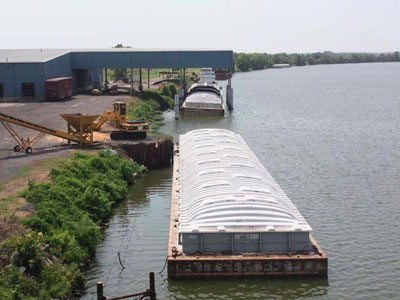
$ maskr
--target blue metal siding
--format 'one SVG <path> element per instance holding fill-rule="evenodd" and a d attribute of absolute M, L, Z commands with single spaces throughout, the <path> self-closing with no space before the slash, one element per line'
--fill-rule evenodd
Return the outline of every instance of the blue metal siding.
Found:
<path fill-rule="evenodd" d="M 188 67 L 195 68 L 205 67 L 224 68 L 233 68 L 233 51 L 185 51 L 181 53 L 181 67 L 184 68 L 190 68 Z"/>
<path fill-rule="evenodd" d="M 64 55 L 51 60 L 44 63 L 44 73 L 45 79 L 55 78 L 60 77 L 71 77 L 72 75 L 71 62 L 71 53 Z"/>
<path fill-rule="evenodd" d="M 181 64 L 181 53 L 174 51 L 172 52 L 132 52 L 132 62 L 133 68 L 178 68 Z"/>
<path fill-rule="evenodd" d="M 91 53 L 87 52 L 81 52 L 79 53 L 71 53 L 71 68 L 74 69 L 89 69 L 93 68 L 92 56 Z"/>
<path fill-rule="evenodd" d="M 14 92 L 13 96 L 17 99 L 22 99 L 22 83 L 35 83 L 35 98 L 40 99 L 44 99 L 44 88 L 45 90 L 44 82 L 45 84 L 44 76 L 43 63 L 13 63 L 13 80 L 15 85 L 14 88 Z"/>
<path fill-rule="evenodd" d="M 14 67 L 12 63 L 8 64 L 0 64 L 0 81 L 3 85 L 3 89 L 4 95 L 3 94 L 4 99 L 9 98 L 14 98 L 15 92 L 13 76 L 13 71 Z"/>
<path fill-rule="evenodd" d="M 110 55 L 104 55 L 103 53 L 99 52 L 95 52 L 91 53 L 91 64 L 92 62 L 91 68 L 105 68 L 109 65 L 109 68 L 127 68 L 130 64 L 131 66 L 131 57 L 130 53 L 107 53 Z"/>
<path fill-rule="evenodd" d="M 68 54 L 43 63 L 4 63 L 0 64 L 0 83 L 3 83 L 4 95 L 4 100 L 22 99 L 22 83 L 31 83 L 31 82 L 35 84 L 35 98 L 40 99 L 45 99 L 45 80 L 50 78 L 61 77 L 67 77 L 72 76 L 71 61 L 71 55 Z"/>
<path fill-rule="evenodd" d="M 180 57 L 180 53 L 176 52 L 117 52 L 74 52 L 72 55 L 72 69 L 113 68 L 179 68 L 181 59 Z"/>
<path fill-rule="evenodd" d="M 72 52 L 72 69 L 114 68 L 178 68 L 201 67 L 231 68 L 233 65 L 233 51 L 153 51 L 149 52 L 145 51 L 119 52 L 106 52 Z"/>

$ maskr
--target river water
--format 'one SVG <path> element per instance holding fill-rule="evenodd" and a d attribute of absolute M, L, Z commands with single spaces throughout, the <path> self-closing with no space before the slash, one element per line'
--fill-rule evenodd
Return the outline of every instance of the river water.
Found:
<path fill-rule="evenodd" d="M 175 122 L 173 112 L 167 112 L 163 131 L 175 137 L 192 129 L 208 127 L 226 128 L 241 134 L 272 175 L 293 201 L 313 228 L 315 238 L 329 256 L 329 279 L 294 279 L 186 280 L 182 281 L 168 280 L 166 273 L 157 274 L 163 268 L 167 249 L 170 193 L 172 178 L 171 169 L 150 172 L 133 187 L 127 200 L 118 207 L 105 233 L 105 241 L 99 246 L 93 268 L 88 273 L 87 290 L 82 299 L 95 299 L 95 282 L 99 280 L 106 282 L 105 295 L 112 296 L 143 290 L 148 287 L 147 272 L 156 271 L 156 286 L 159 299 L 400 299 L 400 63 L 377 63 L 300 67 L 235 74 L 232 81 L 234 92 L 234 111 L 225 117 L 187 118 Z M 125 269 L 121 268 L 117 255 L 118 250 Z"/>

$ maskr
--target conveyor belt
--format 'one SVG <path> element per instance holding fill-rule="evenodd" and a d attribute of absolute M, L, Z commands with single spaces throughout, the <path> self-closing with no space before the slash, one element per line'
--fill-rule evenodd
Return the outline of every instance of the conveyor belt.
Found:
<path fill-rule="evenodd" d="M 72 141 L 80 143 L 87 144 L 91 142 L 87 140 L 86 139 L 82 139 L 78 136 L 73 135 L 66 132 L 46 127 L 30 122 L 20 119 L 16 118 L 12 116 L 1 113 L 0 114 L 0 121 L 7 122 L 23 127 L 27 128 L 43 133 L 55 136 Z"/>

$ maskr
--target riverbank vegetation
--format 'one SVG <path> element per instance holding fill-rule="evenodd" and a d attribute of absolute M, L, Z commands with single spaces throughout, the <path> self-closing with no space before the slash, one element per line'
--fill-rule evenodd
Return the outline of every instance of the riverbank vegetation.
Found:
<path fill-rule="evenodd" d="M 134 120 L 143 120 L 151 124 L 151 128 L 153 132 L 158 130 L 163 123 L 164 118 L 162 116 L 162 112 L 168 109 L 173 107 L 174 103 L 173 99 L 177 92 L 176 86 L 173 84 L 165 84 L 160 91 L 156 90 L 146 90 L 137 97 L 137 103 L 128 106 L 128 115 L 129 119 Z"/>
<path fill-rule="evenodd" d="M 298 53 L 290 54 L 282 53 L 278 54 L 256 53 L 235 53 L 234 56 L 235 71 L 240 72 L 255 70 L 260 70 L 270 68 L 275 64 L 289 64 L 293 66 L 315 65 L 322 64 L 337 64 L 354 63 L 377 62 L 400 62 L 400 52 L 375 54 L 369 53 L 336 53 L 328 51 L 324 52 L 320 52 L 303 54 L 296 54 Z"/>
<path fill-rule="evenodd" d="M 35 213 L 20 221 L 23 226 L 20 231 L 2 242 L 0 250 L 0 299 L 10 300 L 21 299 L 35 300 L 40 299 L 72 299 L 71 291 L 83 289 L 84 277 L 82 271 L 84 267 L 95 252 L 96 247 L 102 238 L 101 225 L 108 220 L 113 206 L 125 198 L 128 188 L 145 169 L 130 160 L 124 159 L 109 151 L 101 151 L 97 154 L 75 153 L 71 159 L 66 161 L 50 172 L 50 182 L 35 183 L 29 182 L 28 187 L 19 195 L 25 198 L 34 209 Z"/>

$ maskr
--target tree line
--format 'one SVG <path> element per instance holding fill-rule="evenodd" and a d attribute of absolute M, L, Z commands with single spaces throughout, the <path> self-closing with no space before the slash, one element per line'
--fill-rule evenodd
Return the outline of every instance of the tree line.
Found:
<path fill-rule="evenodd" d="M 321 52 L 301 54 L 294 53 L 292 54 L 282 53 L 277 54 L 257 53 L 234 53 L 234 57 L 235 71 L 241 72 L 271 68 L 275 64 L 289 64 L 293 66 L 299 66 L 323 64 L 336 64 L 355 63 L 378 62 L 400 62 L 400 54 L 398 51 L 391 53 L 336 53 L 328 51 Z"/>

